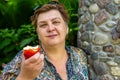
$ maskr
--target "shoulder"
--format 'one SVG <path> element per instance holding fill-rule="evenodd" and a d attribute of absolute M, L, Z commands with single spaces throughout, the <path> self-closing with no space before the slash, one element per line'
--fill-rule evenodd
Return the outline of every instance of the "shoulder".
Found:
<path fill-rule="evenodd" d="M 5 79 L 3 78 L 8 78 L 8 77 L 17 75 L 19 71 L 17 70 L 20 70 L 20 66 L 22 59 L 22 51 L 19 51 L 13 59 L 8 63 L 7 63 L 2 72 L 2 78 Z"/>
<path fill-rule="evenodd" d="M 80 53 L 82 52 L 82 49 L 77 47 L 71 46 L 70 45 L 71 50 L 75 52 Z"/>
<path fill-rule="evenodd" d="M 20 62 L 21 62 L 22 58 L 22 50 L 18 52 L 12 60 L 8 63 L 7 64 L 5 67 L 5 69 L 8 65 L 11 66 L 9 65 L 13 66 L 15 63 Z"/>
<path fill-rule="evenodd" d="M 80 48 L 79 47 L 69 46 L 70 50 L 74 53 L 76 53 L 80 55 L 81 56 L 87 56 L 85 52 Z"/>
<path fill-rule="evenodd" d="M 81 63 L 87 65 L 87 60 L 88 58 L 85 52 L 80 48 L 72 46 L 69 46 L 70 51 L 71 49 L 71 53 L 74 57 L 78 57 L 79 58 Z"/>

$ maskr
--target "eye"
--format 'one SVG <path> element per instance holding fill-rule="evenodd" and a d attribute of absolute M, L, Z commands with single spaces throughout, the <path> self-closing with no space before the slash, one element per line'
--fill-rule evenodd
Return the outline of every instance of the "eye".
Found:
<path fill-rule="evenodd" d="M 48 25 L 46 24 L 40 24 L 39 27 L 46 27 Z"/>
<path fill-rule="evenodd" d="M 60 21 L 53 21 L 53 24 L 57 25 L 60 24 Z"/>

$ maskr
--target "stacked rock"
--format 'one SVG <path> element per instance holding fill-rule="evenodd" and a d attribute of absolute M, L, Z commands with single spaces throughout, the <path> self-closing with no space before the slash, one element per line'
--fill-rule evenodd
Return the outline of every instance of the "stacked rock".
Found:
<path fill-rule="evenodd" d="M 78 33 L 78 39 L 77 37 L 78 47 L 79 47 L 85 50 L 86 53 L 90 55 L 88 55 L 89 67 L 90 80 L 120 80 L 120 0 L 79 0 L 78 19 L 79 17 L 78 24 L 79 28 Z"/>

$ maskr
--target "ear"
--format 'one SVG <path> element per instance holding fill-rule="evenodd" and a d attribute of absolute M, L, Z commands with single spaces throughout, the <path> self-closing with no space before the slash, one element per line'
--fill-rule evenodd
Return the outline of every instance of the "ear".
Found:
<path fill-rule="evenodd" d="M 69 31 L 69 28 L 67 24 L 66 26 L 67 30 L 67 35 Z"/>
<path fill-rule="evenodd" d="M 39 35 L 39 28 L 37 26 L 35 30 L 37 35 L 38 37 Z"/>

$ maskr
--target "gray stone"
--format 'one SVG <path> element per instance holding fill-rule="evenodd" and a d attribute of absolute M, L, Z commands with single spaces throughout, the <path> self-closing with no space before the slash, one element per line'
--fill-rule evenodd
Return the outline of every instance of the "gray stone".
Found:
<path fill-rule="evenodd" d="M 90 6 L 89 9 L 91 13 L 97 13 L 99 10 L 99 8 L 97 4 L 94 4 Z"/>
<path fill-rule="evenodd" d="M 94 60 L 98 60 L 99 54 L 100 53 L 94 52 L 91 54 L 91 59 Z"/>
<path fill-rule="evenodd" d="M 111 28 L 115 26 L 116 24 L 116 22 L 114 21 L 109 21 L 106 23 L 107 27 Z"/>
<path fill-rule="evenodd" d="M 92 46 L 91 43 L 88 47 L 87 45 L 86 51 L 90 54 L 92 54 Z"/>
<path fill-rule="evenodd" d="M 100 76 L 98 75 L 95 77 L 96 78 L 92 80 L 100 80 Z"/>
<path fill-rule="evenodd" d="M 100 52 L 102 50 L 100 46 L 95 46 L 93 49 L 93 50 L 98 52 L 99 51 Z"/>
<path fill-rule="evenodd" d="M 110 74 L 106 74 L 99 77 L 101 78 L 98 80 L 114 80 L 113 76 L 109 75 Z"/>
<path fill-rule="evenodd" d="M 99 27 L 102 31 L 107 32 L 109 32 L 111 30 L 105 26 L 101 26 Z"/>
<path fill-rule="evenodd" d="M 116 76 L 115 75 L 115 80 L 120 80 L 120 77 Z"/>
<path fill-rule="evenodd" d="M 84 12 L 82 8 L 78 8 L 78 17 L 79 17 L 84 14 Z"/>
<path fill-rule="evenodd" d="M 120 46 L 115 46 L 115 51 L 116 55 L 120 56 Z"/>
<path fill-rule="evenodd" d="M 96 25 L 99 25 L 105 22 L 109 17 L 106 11 L 104 10 L 100 10 L 102 11 L 98 12 L 98 14 L 96 14 L 95 19 L 94 18 Z"/>
<path fill-rule="evenodd" d="M 92 42 L 95 44 L 99 45 L 103 45 L 107 43 L 108 41 L 108 36 L 105 34 L 97 32 L 97 34 L 96 32 L 92 39 Z"/>
<path fill-rule="evenodd" d="M 103 51 L 107 52 L 111 52 L 111 54 L 114 50 L 113 46 L 109 44 L 110 45 L 107 45 L 103 46 Z"/>
<path fill-rule="evenodd" d="M 91 5 L 89 1 L 90 0 L 82 0 L 84 1 L 84 5 L 88 7 Z"/>
<path fill-rule="evenodd" d="M 79 34 L 80 37 L 82 33 L 85 32 L 85 29 L 83 25 L 82 24 L 79 26 L 79 30 L 80 34 L 79 32 L 80 36 Z"/>
<path fill-rule="evenodd" d="M 100 75 L 104 75 L 104 74 L 108 73 L 108 69 L 110 69 L 108 67 L 105 63 L 97 61 L 94 61 L 93 65 L 95 70 L 96 74 Z"/>
<path fill-rule="evenodd" d="M 116 15 L 111 18 L 113 19 L 111 20 L 116 21 L 120 19 L 120 13 L 117 13 Z"/>
<path fill-rule="evenodd" d="M 116 45 L 120 44 L 120 39 L 116 39 L 118 40 L 112 40 L 111 43 L 115 45 Z"/>
<path fill-rule="evenodd" d="M 109 52 L 107 53 L 108 57 L 114 57 L 115 55 L 115 53 L 113 52 Z"/>
<path fill-rule="evenodd" d="M 111 61 L 113 59 L 111 57 L 107 57 L 103 56 L 105 57 L 99 57 L 99 60 L 104 62 Z"/>
<path fill-rule="evenodd" d="M 107 61 L 107 64 L 110 66 L 118 66 L 118 64 L 113 61 Z"/>
<path fill-rule="evenodd" d="M 85 26 L 85 31 L 94 31 L 95 29 L 93 22 L 89 21 L 91 22 L 88 22 Z"/>
<path fill-rule="evenodd" d="M 83 50 L 84 48 L 87 52 L 87 50 L 86 50 L 89 45 L 90 44 L 85 44 L 89 42 L 85 41 L 83 41 L 79 40 L 78 48 L 79 46 L 81 49 L 81 46 Z"/>
<path fill-rule="evenodd" d="M 111 2 L 111 0 L 98 0 L 98 3 L 97 4 L 102 8 L 104 8 L 107 4 Z"/>
<path fill-rule="evenodd" d="M 120 67 L 111 67 L 111 73 L 115 76 L 120 76 Z"/>
<path fill-rule="evenodd" d="M 111 14 L 115 15 L 118 11 L 118 9 L 115 4 L 111 3 L 110 3 L 105 6 L 105 7 L 107 11 Z"/>
<path fill-rule="evenodd" d="M 115 40 L 119 39 L 120 34 L 116 31 L 116 28 L 113 28 L 111 31 L 112 39 Z"/>
<path fill-rule="evenodd" d="M 89 21 L 91 16 L 90 17 L 90 13 L 88 12 L 86 12 L 85 14 L 84 12 L 84 16 L 83 14 L 79 20 L 81 23 L 85 23 Z"/>
<path fill-rule="evenodd" d="M 96 4 L 98 0 L 89 0 L 90 2 L 94 4 L 95 2 Z"/>
<path fill-rule="evenodd" d="M 93 69 L 89 69 L 90 75 L 90 80 L 95 79 L 96 75 L 97 76 L 94 72 Z"/>
<path fill-rule="evenodd" d="M 86 48 L 85 49 L 90 45 L 87 41 L 83 41 L 82 47 Z"/>
<path fill-rule="evenodd" d="M 120 19 L 117 23 L 116 31 L 120 34 Z"/>
<path fill-rule="evenodd" d="M 82 32 L 81 38 L 80 36 L 81 41 L 85 41 L 90 42 L 91 41 L 91 37 L 89 32 L 84 32 L 83 34 Z"/>
<path fill-rule="evenodd" d="M 115 57 L 114 61 L 119 64 L 120 64 L 120 56 L 115 56 Z"/>
<path fill-rule="evenodd" d="M 115 0 L 113 1 L 117 4 L 120 4 L 120 0 Z"/>
<path fill-rule="evenodd" d="M 105 52 L 100 52 L 99 55 L 101 57 L 107 57 L 107 53 Z"/>

